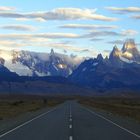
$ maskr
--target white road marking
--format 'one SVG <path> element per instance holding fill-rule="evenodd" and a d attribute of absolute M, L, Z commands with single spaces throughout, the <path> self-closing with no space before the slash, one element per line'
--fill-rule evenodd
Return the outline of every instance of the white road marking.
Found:
<path fill-rule="evenodd" d="M 69 136 L 69 140 L 73 140 L 73 137 L 71 136 Z"/>
<path fill-rule="evenodd" d="M 57 109 L 58 108 L 55 108 L 51 110 L 40 115 L 22 124 L 4 133 L 0 135 L 0 139 L 1 138 L 10 133 L 24 126 L 37 119 L 53 111 Z"/>
<path fill-rule="evenodd" d="M 114 125 L 127 132 L 137 137 L 138 138 L 140 138 L 140 135 L 137 134 L 119 125 L 108 119 L 103 116 L 92 111 L 91 110 L 84 107 L 82 107 L 82 108 L 95 115 L 105 120 Z"/>
<path fill-rule="evenodd" d="M 72 129 L 72 125 L 70 123 L 69 128 Z"/>
<path fill-rule="evenodd" d="M 72 118 L 70 118 L 69 120 L 71 123 L 72 119 Z"/>

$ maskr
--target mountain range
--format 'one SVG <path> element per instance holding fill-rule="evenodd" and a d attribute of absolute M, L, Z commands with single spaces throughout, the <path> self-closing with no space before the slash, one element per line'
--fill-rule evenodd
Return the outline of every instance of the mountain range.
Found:
<path fill-rule="evenodd" d="M 115 45 L 110 53 L 109 57 L 102 58 L 104 57 L 100 54 L 95 58 L 86 59 L 82 58 L 77 60 L 76 56 L 69 56 L 56 53 L 52 50 L 50 54 L 44 53 L 39 53 L 24 51 L 8 51 L 0 50 L 0 80 L 1 84 L 0 87 L 0 91 L 10 92 L 8 88 L 13 88 L 15 92 L 23 91 L 25 92 L 28 86 L 28 91 L 36 92 L 37 91 L 47 92 L 49 93 L 53 90 L 54 92 L 54 85 L 49 86 L 47 87 L 48 83 L 55 83 L 56 88 L 60 83 L 59 88 L 61 88 L 61 92 L 64 90 L 68 91 L 70 90 L 68 85 L 75 85 L 84 88 L 91 88 L 100 91 L 104 91 L 114 89 L 125 89 L 140 90 L 140 54 L 135 43 L 133 39 L 129 39 L 123 44 L 122 49 L 118 49 L 116 45 Z M 77 93 L 78 90 L 74 91 L 75 86 L 71 88 L 73 88 L 73 92 Z M 7 84 L 2 81 L 11 82 Z M 60 90 L 57 87 L 57 92 Z M 66 89 L 63 87 L 67 87 Z"/>
<path fill-rule="evenodd" d="M 76 84 L 84 86 L 102 90 L 116 88 L 129 88 L 133 89 L 133 88 L 137 89 L 140 88 L 140 54 L 137 48 L 135 43 L 133 39 L 128 39 L 124 44 L 121 50 L 119 50 L 116 45 L 114 47 L 109 56 L 110 57 L 103 58 L 101 54 L 98 55 L 97 58 L 86 60 L 80 64 L 78 68 L 75 70 L 73 72 L 69 77 L 70 80 Z"/>
<path fill-rule="evenodd" d="M 17 51 L 13 50 L 9 51 L 4 50 L 0 50 L 0 64 L 4 66 L 10 70 L 12 72 L 14 72 L 20 76 L 62 76 L 66 77 L 71 74 L 74 69 L 79 65 L 82 60 L 82 58 L 77 60 L 77 57 L 72 55 L 68 56 L 63 54 L 55 53 L 53 49 L 52 49 L 50 53 L 41 53 L 25 51 Z"/>

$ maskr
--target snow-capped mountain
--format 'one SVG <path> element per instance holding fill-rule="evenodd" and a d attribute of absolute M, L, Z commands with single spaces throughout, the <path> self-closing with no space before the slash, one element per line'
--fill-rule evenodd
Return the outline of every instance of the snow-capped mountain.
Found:
<path fill-rule="evenodd" d="M 114 47 L 111 53 L 110 54 L 110 60 L 115 63 L 120 59 L 123 61 L 127 62 L 128 63 L 137 62 L 135 63 L 140 63 L 140 52 L 139 52 L 133 39 L 128 39 L 123 45 L 122 49 L 120 50 L 116 47 L 118 46 L 114 46 Z"/>
<path fill-rule="evenodd" d="M 11 71 L 16 73 L 20 76 L 63 76 L 67 77 L 68 75 L 72 73 L 72 72 L 79 64 L 79 63 L 83 60 L 76 57 L 66 55 L 62 54 L 56 53 L 52 50 L 51 49 L 51 53 L 41 53 L 25 51 L 17 51 L 13 50 L 9 51 L 5 50 L 0 50 L 0 64 L 3 65 Z"/>
<path fill-rule="evenodd" d="M 97 58 L 86 60 L 78 66 L 79 67 L 75 70 L 73 72 L 69 77 L 70 80 L 75 83 L 79 85 L 96 88 L 101 89 L 120 88 L 140 88 L 140 63 L 139 65 L 140 59 L 139 60 L 140 55 L 139 52 L 133 40 L 127 40 L 123 46 L 122 50 L 119 50 L 116 45 L 110 54 L 109 58 L 105 57 L 107 58 L 103 59 L 100 53 L 97 57 Z M 124 55 L 126 52 L 131 54 L 134 57 L 129 57 L 129 58 Z"/>

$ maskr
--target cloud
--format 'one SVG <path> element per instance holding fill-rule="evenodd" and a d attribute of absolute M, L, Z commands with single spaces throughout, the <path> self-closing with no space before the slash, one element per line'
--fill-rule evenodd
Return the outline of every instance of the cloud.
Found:
<path fill-rule="evenodd" d="M 36 34 L 0 34 L 0 40 L 4 40 L 2 39 L 9 40 L 27 40 L 40 38 L 45 39 L 61 39 L 70 38 L 68 39 L 75 38 L 79 38 L 80 36 L 76 34 L 70 33 L 38 33 Z"/>
<path fill-rule="evenodd" d="M 2 12 L 9 11 L 13 11 L 17 9 L 13 7 L 10 7 L 0 6 L 0 11 L 4 11 Z"/>
<path fill-rule="evenodd" d="M 72 8 L 56 8 L 58 9 L 54 9 L 50 11 L 36 12 L 28 13 L 24 13 L 8 12 L 0 12 L 0 17 L 7 18 L 26 19 L 24 18 L 28 19 L 43 20 L 43 21 L 54 20 L 92 20 L 109 21 L 114 21 L 118 20 L 117 18 L 105 16 L 100 14 L 97 14 L 95 13 L 96 9 L 88 9 Z"/>
<path fill-rule="evenodd" d="M 32 31 L 36 30 L 36 28 L 30 25 L 3 25 L 5 26 L 0 26 L 1 29 L 11 30 L 20 31 Z"/>
<path fill-rule="evenodd" d="M 129 36 L 133 36 L 137 34 L 138 34 L 138 32 L 134 30 L 130 29 L 128 30 L 124 30 L 120 32 L 112 31 L 105 30 L 103 31 L 91 31 L 87 34 L 81 36 L 81 38 L 89 38 L 93 39 L 97 37 L 104 37 L 109 36 L 113 37 L 111 36 L 116 37 L 122 37 Z"/>
<path fill-rule="evenodd" d="M 90 39 L 90 41 L 101 41 L 105 39 L 102 38 L 94 38 Z"/>
<path fill-rule="evenodd" d="M 128 7 L 124 8 L 114 7 L 106 7 L 106 9 L 107 9 L 118 14 L 122 14 L 133 13 L 140 12 L 140 7 Z"/>
<path fill-rule="evenodd" d="M 110 41 L 106 43 L 117 45 L 122 45 L 124 42 L 124 40 L 113 40 L 115 41 Z"/>
<path fill-rule="evenodd" d="M 49 42 L 51 43 L 47 43 L 43 45 L 46 46 L 57 49 L 67 50 L 68 51 L 78 52 L 82 53 L 80 52 L 85 52 L 85 49 L 87 52 L 87 48 L 83 48 L 83 46 L 81 49 L 81 47 L 70 44 L 66 44 L 62 42 L 55 42 L 57 43 L 53 42 Z"/>
<path fill-rule="evenodd" d="M 134 15 L 132 16 L 130 17 L 132 18 L 140 20 L 138 19 L 140 19 L 140 15 Z"/>
<path fill-rule="evenodd" d="M 121 37 L 133 36 L 137 34 L 138 34 L 138 32 L 134 30 L 130 29 L 128 30 L 124 30 L 120 32 L 110 31 L 106 30 L 100 31 L 100 30 L 91 31 L 88 33 L 80 35 L 79 34 L 71 33 L 43 33 L 27 34 L 23 33 L 25 34 L 17 34 L 19 33 L 13 34 L 0 34 L 0 40 L 25 40 L 42 39 L 46 39 L 50 40 L 55 39 L 80 39 L 84 38 L 86 39 L 88 38 L 92 40 L 90 41 L 100 41 L 104 39 L 102 38 L 97 38 L 100 37 L 104 37 L 108 36 Z M 64 42 L 64 44 L 67 44 L 67 42 Z M 70 44 L 68 40 L 69 45 Z"/>
<path fill-rule="evenodd" d="M 0 10 L 0 17 L 5 18 L 26 18 L 26 16 L 22 14 L 14 12 L 1 12 Z"/>
<path fill-rule="evenodd" d="M 125 40 L 113 40 L 115 41 L 111 41 L 107 42 L 107 43 L 115 45 L 123 45 L 125 42 Z M 140 43 L 136 43 L 137 47 L 138 45 L 139 47 Z"/>
<path fill-rule="evenodd" d="M 60 26 L 60 28 L 64 28 L 75 29 L 82 29 L 86 30 L 97 29 L 114 29 L 118 28 L 118 26 L 110 25 L 98 25 L 92 24 L 94 25 L 90 24 L 68 24 Z"/>
<path fill-rule="evenodd" d="M 4 49 L 17 48 L 25 46 L 25 44 L 23 43 L 17 42 L 10 40 L 11 41 L 4 40 L 0 40 L 0 44 L 1 50 L 3 48 Z"/>
<path fill-rule="evenodd" d="M 41 34 L 35 34 L 32 36 L 42 38 L 58 39 L 60 39 L 63 38 L 61 39 L 68 38 L 79 38 L 79 35 L 71 33 L 41 33 L 43 34 L 39 33 Z"/>
<path fill-rule="evenodd" d="M 104 50 L 102 53 L 103 57 L 108 57 L 110 54 L 111 50 Z"/>
<path fill-rule="evenodd" d="M 90 33 L 83 35 L 83 38 L 90 38 L 99 37 L 102 36 L 100 37 L 105 36 L 121 36 L 121 34 L 117 32 L 113 31 L 91 31 Z"/>
<path fill-rule="evenodd" d="M 31 46 L 36 47 L 34 46 L 41 47 L 47 47 L 52 48 L 52 47 L 57 49 L 68 50 L 76 52 L 81 52 L 81 51 L 86 48 L 81 48 L 74 45 L 69 42 L 57 42 L 53 40 L 55 39 L 59 39 L 70 38 L 74 38 L 78 36 L 76 34 L 66 33 L 41 33 L 39 34 L 0 34 L 0 47 L 12 48 L 16 48 L 23 47 Z"/>
<path fill-rule="evenodd" d="M 133 30 L 131 29 L 127 29 L 129 30 L 124 30 L 122 31 L 122 35 L 127 36 L 127 35 L 132 36 L 134 36 L 138 34 L 138 31 Z"/>
<path fill-rule="evenodd" d="M 88 49 L 83 49 L 83 51 L 82 49 L 80 53 L 90 52 L 90 50 Z"/>

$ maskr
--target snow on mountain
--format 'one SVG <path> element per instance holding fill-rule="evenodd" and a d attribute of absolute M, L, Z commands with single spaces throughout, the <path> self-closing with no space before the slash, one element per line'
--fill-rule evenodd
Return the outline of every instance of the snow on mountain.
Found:
<path fill-rule="evenodd" d="M 130 39 L 126 40 L 126 41 L 123 46 L 122 51 L 122 56 L 128 59 L 129 60 L 134 60 L 132 61 L 140 62 L 140 54 L 133 39 Z"/>
<path fill-rule="evenodd" d="M 135 44 L 133 40 L 127 40 L 124 45 L 121 51 L 115 46 L 110 54 L 109 58 L 105 57 L 107 58 L 103 59 L 101 54 L 98 55 L 97 58 L 86 60 L 79 65 L 77 69 L 76 68 L 70 76 L 69 75 L 69 80 L 70 80 L 76 84 L 83 86 L 96 88 L 99 89 L 121 88 L 139 88 L 140 82 L 140 73 L 139 75 L 140 69 L 140 63 L 139 65 L 140 60 L 139 58 L 140 56 Z M 125 53 L 127 52 L 132 53 L 130 54 L 134 56 L 131 59 L 129 58 L 124 57 L 124 53 Z"/>
<path fill-rule="evenodd" d="M 110 56 L 109 58 L 112 63 L 117 65 L 119 65 L 117 64 L 122 65 L 118 63 L 121 63 L 121 61 L 128 63 L 132 63 L 135 62 L 139 64 L 140 62 L 140 52 L 139 52 L 135 43 L 133 39 L 128 39 L 123 45 L 122 49 L 120 50 L 116 47 L 118 46 L 114 46 L 114 47 L 111 53 L 110 52 Z"/>
<path fill-rule="evenodd" d="M 59 76 L 63 76 L 67 77 L 68 75 L 72 73 L 72 72 L 80 63 L 83 59 L 83 58 L 74 57 L 62 54 L 56 53 L 52 50 L 51 49 L 51 53 L 41 53 L 25 51 L 17 51 L 13 50 L 9 51 L 5 50 L 0 50 L 0 64 L 4 65 L 6 67 L 11 71 L 16 73 L 21 76 Z"/>

